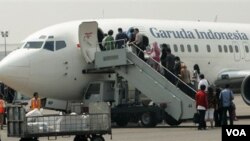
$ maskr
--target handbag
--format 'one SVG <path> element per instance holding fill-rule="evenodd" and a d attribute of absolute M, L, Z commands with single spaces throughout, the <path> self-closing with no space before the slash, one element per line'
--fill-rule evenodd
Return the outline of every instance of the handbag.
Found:
<path fill-rule="evenodd" d="M 197 111 L 197 113 L 194 113 L 193 120 L 194 123 L 199 123 L 200 119 L 200 115 Z"/>

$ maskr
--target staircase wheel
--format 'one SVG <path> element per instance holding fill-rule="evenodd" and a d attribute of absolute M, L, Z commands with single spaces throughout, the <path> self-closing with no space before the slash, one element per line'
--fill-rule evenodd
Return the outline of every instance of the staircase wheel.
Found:
<path fill-rule="evenodd" d="M 166 112 L 166 118 L 165 119 L 166 123 L 170 125 L 171 126 L 177 126 L 181 124 L 183 122 L 179 120 L 180 121 L 178 121 L 168 114 Z"/>
<path fill-rule="evenodd" d="M 155 119 L 154 114 L 149 112 L 146 112 L 142 114 L 141 117 L 141 122 L 144 127 L 155 127 L 156 126 L 156 122 Z"/>

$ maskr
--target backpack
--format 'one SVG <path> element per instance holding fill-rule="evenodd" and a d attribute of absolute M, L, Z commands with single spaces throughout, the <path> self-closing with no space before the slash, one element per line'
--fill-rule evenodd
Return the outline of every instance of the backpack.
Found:
<path fill-rule="evenodd" d="M 149 44 L 149 40 L 147 36 L 146 35 L 142 35 L 142 48 L 140 49 L 145 50 L 146 50 L 146 48 Z"/>

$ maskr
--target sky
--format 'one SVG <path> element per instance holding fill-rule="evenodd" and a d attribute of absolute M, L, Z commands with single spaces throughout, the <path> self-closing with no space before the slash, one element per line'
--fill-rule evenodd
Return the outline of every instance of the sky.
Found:
<path fill-rule="evenodd" d="M 26 37 L 36 31 L 51 25 L 72 20 L 87 19 L 114 18 L 136 18 L 176 20 L 203 21 L 215 21 L 219 22 L 250 23 L 249 12 L 250 14 L 250 1 L 246 0 L 0 0 L 0 31 L 7 30 L 9 31 L 9 36 L 7 39 L 7 44 L 13 44 L 18 43 Z M 0 35 L 0 47 L 3 43 L 3 40 Z"/>

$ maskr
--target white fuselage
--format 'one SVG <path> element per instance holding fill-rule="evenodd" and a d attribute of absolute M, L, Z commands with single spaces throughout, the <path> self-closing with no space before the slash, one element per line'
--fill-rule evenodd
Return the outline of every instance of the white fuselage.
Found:
<path fill-rule="evenodd" d="M 23 41 L 24 45 L 21 48 L 14 51 L 2 60 L 0 64 L 0 80 L 14 89 L 24 94 L 31 96 L 34 92 L 38 92 L 42 97 L 46 97 L 69 100 L 81 99 L 84 88 L 89 81 L 106 79 L 108 74 L 82 74 L 82 70 L 86 67 L 86 62 L 81 51 L 84 46 L 79 47 L 78 30 L 80 24 L 86 21 L 76 21 L 72 22 L 60 24 L 46 28 L 33 34 Z M 193 65 L 198 64 L 202 72 L 208 80 L 212 83 L 216 80 L 219 73 L 223 71 L 232 70 L 249 70 L 248 64 L 250 60 L 249 44 L 250 34 L 250 25 L 238 24 L 216 23 L 192 22 L 176 21 L 154 20 L 116 19 L 110 19 L 108 20 L 92 20 L 97 22 L 100 29 L 105 33 L 112 28 L 116 35 L 118 27 L 122 27 L 125 32 L 131 27 L 135 27 L 139 28 L 140 32 L 148 36 L 150 44 L 156 42 L 159 44 L 165 43 L 170 45 L 173 54 L 179 56 L 183 62 L 187 65 L 189 70 L 192 71 Z M 46 41 L 52 41 L 56 47 L 56 41 L 62 41 L 66 43 L 66 47 L 57 50 L 55 46 L 54 51 L 44 49 Z M 36 42 L 43 42 L 40 48 L 27 48 L 26 43 L 31 41 Z M 90 51 L 100 50 L 97 46 Z M 219 50 L 220 45 L 222 49 L 221 53 Z M 246 45 L 249 51 L 247 52 Z M 210 49 L 208 50 L 208 45 Z M 237 45 L 238 52 L 236 48 Z"/>

